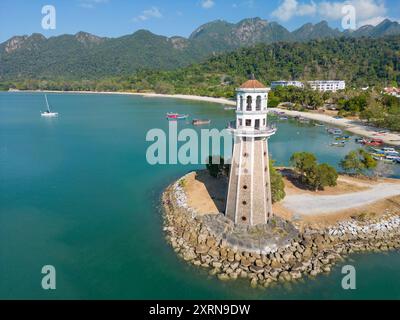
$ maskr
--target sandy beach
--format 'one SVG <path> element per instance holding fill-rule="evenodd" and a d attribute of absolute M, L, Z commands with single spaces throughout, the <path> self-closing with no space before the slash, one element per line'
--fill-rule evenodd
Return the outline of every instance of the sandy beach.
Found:
<path fill-rule="evenodd" d="M 269 111 L 282 112 L 291 117 L 298 116 L 319 122 L 322 122 L 328 124 L 333 127 L 340 127 L 350 132 L 369 138 L 378 138 L 383 140 L 385 144 L 400 146 L 400 134 L 398 133 L 391 132 L 383 134 L 377 134 L 380 129 L 365 125 L 360 122 L 344 118 L 342 119 L 337 119 L 329 115 L 307 112 L 294 111 L 277 108 L 270 108 Z M 103 94 L 126 95 L 133 95 L 154 98 L 168 98 L 216 103 L 226 105 L 233 106 L 237 105 L 235 101 L 224 98 L 207 97 L 203 96 L 187 95 L 176 94 L 176 95 L 150 93 L 122 92 L 109 92 L 87 91 L 47 91 L 22 91 L 25 92 L 35 92 L 58 93 L 87 94 Z"/>
<path fill-rule="evenodd" d="M 356 134 L 370 138 L 382 139 L 386 145 L 387 144 L 399 146 L 400 144 L 400 133 L 389 132 L 384 134 L 377 134 L 380 129 L 365 125 L 357 121 L 345 118 L 337 119 L 331 116 L 323 114 L 319 114 L 310 112 L 305 112 L 293 111 L 284 109 L 276 108 L 271 108 L 270 111 L 283 112 L 287 115 L 292 117 L 297 116 L 303 117 L 309 119 L 328 124 L 333 127 L 339 127 L 343 128 L 348 131 Z"/>

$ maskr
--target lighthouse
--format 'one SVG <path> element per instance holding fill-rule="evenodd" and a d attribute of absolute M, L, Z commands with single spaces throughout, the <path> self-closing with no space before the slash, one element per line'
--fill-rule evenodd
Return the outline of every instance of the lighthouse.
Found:
<path fill-rule="evenodd" d="M 225 215 L 237 225 L 246 225 L 250 226 L 262 224 L 266 224 L 272 215 L 272 203 L 268 147 L 268 139 L 276 133 L 276 129 L 268 126 L 267 113 L 268 93 L 270 89 L 252 77 L 252 79 L 245 82 L 236 90 L 237 94 L 236 121 L 231 122 L 228 129 L 232 133 L 234 140 L 234 145 L 230 173 Z"/>

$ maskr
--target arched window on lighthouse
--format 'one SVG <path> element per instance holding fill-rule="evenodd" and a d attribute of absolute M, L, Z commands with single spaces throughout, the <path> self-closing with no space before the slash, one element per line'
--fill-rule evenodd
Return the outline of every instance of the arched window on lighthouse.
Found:
<path fill-rule="evenodd" d="M 260 111 L 261 109 L 261 96 L 257 96 L 256 101 L 256 111 Z"/>
<path fill-rule="evenodd" d="M 240 111 L 243 111 L 243 96 L 240 96 Z"/>
<path fill-rule="evenodd" d="M 251 111 L 252 109 L 252 97 L 250 96 L 247 97 L 247 102 L 246 111 Z"/>

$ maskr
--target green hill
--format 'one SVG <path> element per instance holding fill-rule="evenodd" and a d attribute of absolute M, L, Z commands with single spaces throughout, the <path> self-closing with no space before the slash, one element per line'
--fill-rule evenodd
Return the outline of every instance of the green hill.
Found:
<path fill-rule="evenodd" d="M 352 32 L 343 32 L 330 28 L 325 21 L 315 24 L 306 24 L 297 30 L 290 32 L 278 23 L 268 21 L 258 18 L 244 19 L 236 24 L 220 20 L 208 23 L 195 30 L 189 38 L 159 36 L 145 30 L 140 30 L 130 35 L 117 38 L 104 38 L 82 32 L 72 35 L 64 35 L 46 39 L 42 34 L 34 34 L 30 36 L 17 36 L 10 39 L 0 45 L 0 81 L 23 81 L 27 79 L 44 80 L 97 80 L 112 77 L 128 77 L 140 69 L 169 70 L 204 61 L 210 57 L 240 48 L 262 44 L 304 42 L 316 39 L 323 39 L 344 37 L 357 38 L 363 36 L 377 38 L 387 35 L 400 35 L 400 26 L 397 22 L 386 20 L 376 26 L 366 26 Z M 301 45 L 288 46 L 290 51 L 297 47 L 301 50 Z M 294 52 L 289 51 L 288 54 L 294 55 L 294 64 L 297 60 Z M 301 64 L 292 67 L 301 69 Z M 284 78 L 289 74 L 283 73 Z M 284 62 L 291 62 L 284 58 Z M 289 73 L 296 75 L 295 71 Z"/>

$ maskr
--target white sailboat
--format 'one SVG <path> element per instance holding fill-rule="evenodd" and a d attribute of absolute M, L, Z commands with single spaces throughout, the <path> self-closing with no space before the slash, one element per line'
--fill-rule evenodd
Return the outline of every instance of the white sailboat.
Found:
<path fill-rule="evenodd" d="M 44 117 L 58 117 L 58 113 L 54 112 L 51 112 L 47 97 L 47 95 L 45 95 L 45 97 L 47 109 L 45 112 L 41 112 L 41 116 Z"/>

